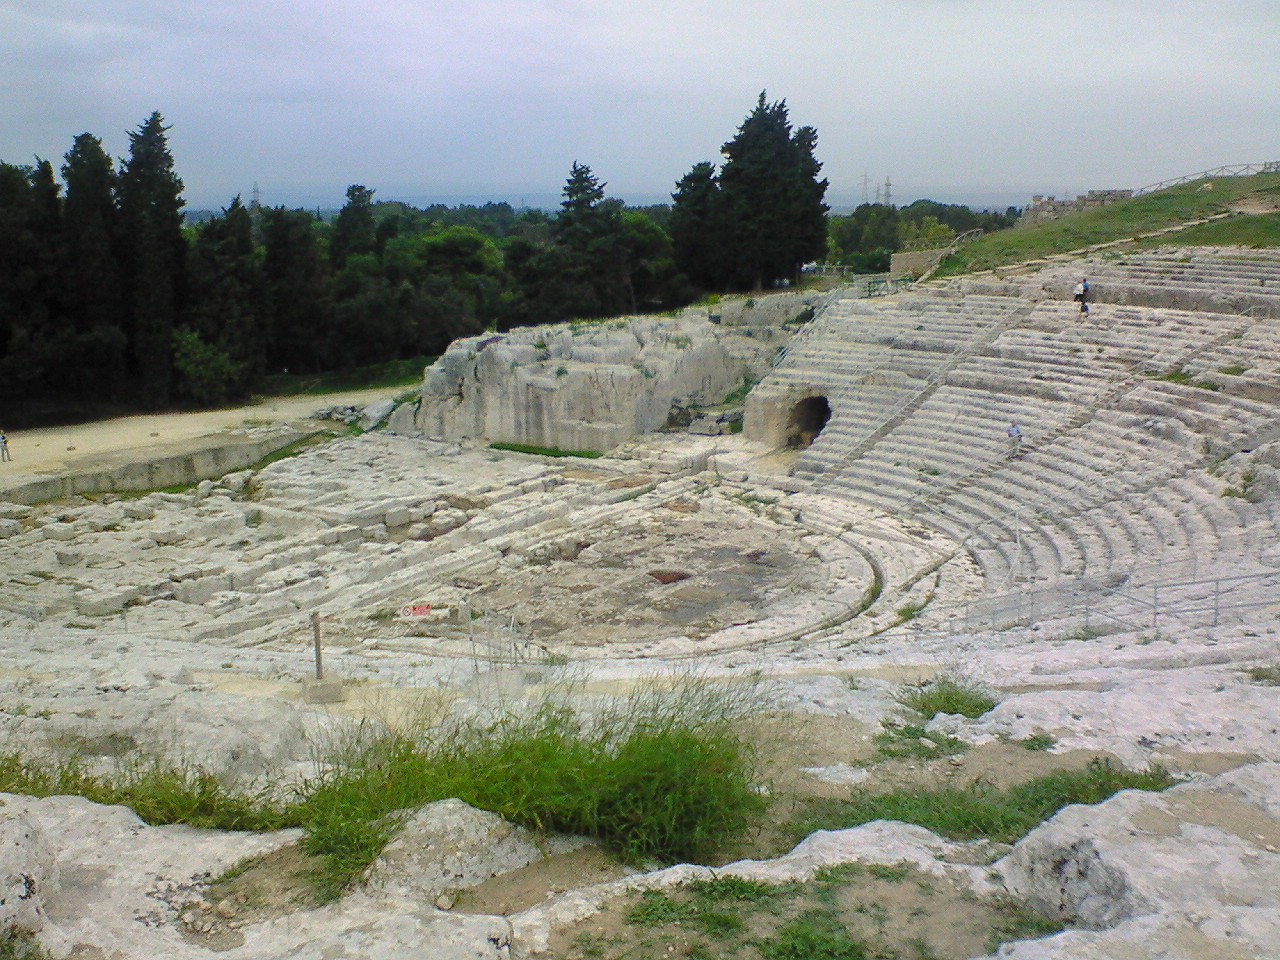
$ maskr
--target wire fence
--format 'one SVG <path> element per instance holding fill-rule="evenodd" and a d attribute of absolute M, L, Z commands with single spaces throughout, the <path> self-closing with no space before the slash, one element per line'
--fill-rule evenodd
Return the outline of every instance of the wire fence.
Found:
<path fill-rule="evenodd" d="M 969 603 L 950 617 L 925 624 L 909 621 L 885 633 L 920 637 L 968 634 L 1071 621 L 1082 634 L 1096 635 L 1117 632 L 1158 631 L 1163 627 L 1217 627 L 1228 621 L 1241 621 L 1245 611 L 1280 605 L 1280 569 L 1233 575 L 1163 579 L 1142 583 L 1140 569 L 1128 572 L 1072 579 L 1037 589 L 1019 590 Z"/>
<path fill-rule="evenodd" d="M 1269 162 L 1242 164 L 1222 166 L 1208 170 L 1175 178 L 1144 186 L 1133 191 L 1134 196 L 1156 191 L 1170 187 L 1203 179 L 1208 179 L 1271 173 L 1280 173 L 1280 160 Z"/>

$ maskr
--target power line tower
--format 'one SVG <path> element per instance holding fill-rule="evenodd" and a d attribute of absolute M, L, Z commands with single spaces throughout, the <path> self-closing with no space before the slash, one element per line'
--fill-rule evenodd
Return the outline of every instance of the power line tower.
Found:
<path fill-rule="evenodd" d="M 869 192 L 869 187 L 870 183 L 867 171 L 864 168 L 864 172 L 861 178 L 862 192 L 862 202 L 865 204 L 869 202 L 870 195 Z"/>
<path fill-rule="evenodd" d="M 892 205 L 891 180 L 887 175 L 884 185 L 884 205 Z"/>
<path fill-rule="evenodd" d="M 256 211 L 261 209 L 261 194 L 258 182 L 254 181 L 251 193 L 251 209 Z"/>

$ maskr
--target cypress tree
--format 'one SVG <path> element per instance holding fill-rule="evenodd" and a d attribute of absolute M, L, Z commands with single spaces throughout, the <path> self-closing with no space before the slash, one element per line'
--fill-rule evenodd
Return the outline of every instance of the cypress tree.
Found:
<path fill-rule="evenodd" d="M 756 105 L 739 128 L 737 134 L 720 149 L 725 159 L 718 177 L 713 177 L 711 164 L 698 164 L 677 186 L 675 231 L 682 264 L 690 276 L 718 286 L 761 289 L 778 281 L 798 279 L 801 265 L 823 254 L 826 244 L 826 180 L 817 180 L 821 167 L 814 154 L 818 135 L 812 126 L 792 130 L 785 101 L 769 103 L 762 91 Z"/>
<path fill-rule="evenodd" d="M 130 132 L 130 155 L 121 168 L 118 181 L 118 204 L 120 219 L 119 247 L 124 271 L 130 353 L 139 399 L 149 406 L 160 407 L 168 400 L 172 383 L 173 337 L 182 302 L 186 243 L 182 231 L 182 182 L 175 173 L 162 116 L 155 111 L 135 132 Z"/>
<path fill-rule="evenodd" d="M 723 257 L 725 226 L 721 197 L 714 164 L 700 161 L 676 184 L 670 228 L 676 266 L 696 285 L 705 289 L 720 288 L 728 283 L 727 263 Z"/>
<path fill-rule="evenodd" d="M 264 323 L 264 277 L 253 239 L 253 216 L 237 196 L 219 217 L 212 218 L 200 227 L 189 249 L 188 264 L 189 305 L 179 336 L 180 349 L 177 359 L 180 392 L 189 399 L 202 403 L 214 403 L 242 395 L 263 372 L 265 360 Z"/>
<path fill-rule="evenodd" d="M 353 184 L 346 190 L 346 202 L 336 218 L 331 238 L 330 251 L 331 262 L 335 270 L 340 269 L 349 256 L 373 253 L 376 247 L 377 235 L 372 207 L 373 191 L 360 184 Z"/>

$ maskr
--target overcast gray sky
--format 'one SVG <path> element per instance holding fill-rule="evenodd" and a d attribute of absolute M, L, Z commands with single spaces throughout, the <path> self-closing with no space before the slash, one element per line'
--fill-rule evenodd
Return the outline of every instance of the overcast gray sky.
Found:
<path fill-rule="evenodd" d="M 35 154 L 59 164 L 77 133 L 92 132 L 117 157 L 127 152 L 127 133 L 157 109 L 171 126 L 170 142 L 191 208 L 220 207 L 259 183 L 264 204 L 338 206 L 351 182 L 369 185 L 380 199 L 553 203 L 574 160 L 588 164 L 613 195 L 637 203 L 665 200 L 680 177 L 697 161 L 714 160 L 762 91 L 788 102 L 792 123 L 814 125 L 833 204 L 861 202 L 864 171 L 875 184 L 891 176 L 895 203 L 918 198 L 1020 205 L 1033 193 L 1068 195 L 1094 188 L 1133 187 L 1223 164 L 1280 160 L 1280 0 L 618 0 L 0 0 L 0 160 L 29 164 Z"/>

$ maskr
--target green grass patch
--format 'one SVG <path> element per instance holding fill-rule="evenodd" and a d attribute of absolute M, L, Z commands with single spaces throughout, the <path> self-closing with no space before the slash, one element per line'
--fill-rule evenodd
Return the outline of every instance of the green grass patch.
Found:
<path fill-rule="evenodd" d="M 1038 916 L 1016 901 L 979 900 L 957 886 L 922 873 L 909 864 L 842 863 L 817 870 L 812 880 L 770 884 L 734 877 L 720 876 L 632 894 L 614 909 L 625 927 L 605 925 L 575 938 L 578 955 L 620 960 L 656 960 L 673 954 L 699 960 L 736 956 L 793 960 L 864 958 L 870 960 L 936 960 L 940 956 L 969 956 L 994 951 L 1000 943 L 1058 932 L 1062 924 Z M 963 946 L 958 948 L 953 935 L 957 916 L 963 916 Z M 931 919 L 934 910 L 949 914 L 949 922 Z"/>
<path fill-rule="evenodd" d="M 411 736 L 378 730 L 331 754 L 327 771 L 309 790 L 303 809 L 307 851 L 325 858 L 327 869 L 320 882 L 335 893 L 350 883 L 379 852 L 398 827 L 396 812 L 453 796 L 528 828 L 591 835 L 629 863 L 699 861 L 746 831 L 767 803 L 754 787 L 755 755 L 733 728 L 746 703 L 706 684 L 689 682 L 668 690 L 646 687 L 629 698 L 606 705 L 587 718 L 552 700 L 487 721 L 451 721 Z"/>
<path fill-rule="evenodd" d="M 994 954 L 1001 945 L 1013 941 L 1043 938 L 1060 932 L 1066 927 L 1060 920 L 1043 916 L 1016 900 L 1003 900 L 998 903 L 1000 918 L 986 944 L 987 952 Z"/>
<path fill-rule="evenodd" d="M 952 840 L 990 839 L 1011 844 L 1068 804 L 1097 804 L 1123 789 L 1163 790 L 1177 781 L 1159 766 L 1139 773 L 1122 769 L 1103 759 L 1094 759 L 1084 770 L 1063 770 L 1002 790 L 977 781 L 963 788 L 916 789 L 878 794 L 867 790 L 854 790 L 848 799 L 812 801 L 793 823 L 793 833 L 800 838 L 818 829 L 843 829 L 878 820 L 892 820 L 918 824 Z"/>
<path fill-rule="evenodd" d="M 1234 497 L 1244 499 L 1250 499 L 1258 477 L 1256 468 L 1250 466 L 1242 474 L 1238 485 L 1232 485 L 1225 488 L 1222 493 L 1221 497 Z"/>
<path fill-rule="evenodd" d="M 748 375 L 744 375 L 742 382 L 739 386 L 724 397 L 722 401 L 722 405 L 737 405 L 743 403 L 758 381 Z"/>
<path fill-rule="evenodd" d="M 938 714 L 959 714 L 974 720 L 996 707 L 997 699 L 986 686 L 970 678 L 958 675 L 944 674 L 922 683 L 904 686 L 897 691 L 894 698 L 897 703 L 920 714 L 928 721 Z"/>
<path fill-rule="evenodd" d="M 1192 227 L 1169 236 L 1145 239 L 1134 244 L 1132 249 L 1153 249 L 1175 243 L 1181 246 L 1240 246 L 1258 249 L 1280 247 L 1280 214 L 1273 213 L 1257 215 L 1239 216 Z"/>
<path fill-rule="evenodd" d="M 1039 258 L 1097 244 L 1121 240 L 1227 211 L 1231 204 L 1245 195 L 1257 194 L 1272 197 L 1280 194 L 1280 173 L 1224 178 L 1184 184 L 1099 208 L 1073 214 L 1032 227 L 1014 228 L 989 234 L 961 247 L 945 260 L 937 276 L 950 276 Z M 1143 245 L 1196 244 L 1272 247 L 1280 244 L 1280 215 L 1236 216 L 1147 241 Z M 1208 181 L 1213 189 L 1200 189 Z"/>
<path fill-rule="evenodd" d="M 914 620 L 922 613 L 927 606 L 927 601 L 913 601 L 905 604 L 896 610 L 896 625 Z"/>
<path fill-rule="evenodd" d="M 274 463 L 297 455 L 309 448 L 324 442 L 332 438 L 334 434 L 327 430 L 322 430 L 307 435 L 280 448 L 267 454 L 258 461 L 246 469 L 254 471 L 260 470 Z"/>
<path fill-rule="evenodd" d="M 809 910 L 781 926 L 773 936 L 756 941 L 754 945 L 764 960 L 865 960 L 869 956 L 864 943 L 851 938 L 840 920 L 830 910 Z"/>
<path fill-rule="evenodd" d="M 1270 665 L 1272 666 L 1260 666 L 1252 667 L 1245 671 L 1251 682 L 1263 685 L 1280 686 L 1280 666 Z"/>
<path fill-rule="evenodd" d="M 490 448 L 498 450 L 552 457 L 574 457 L 594 459 L 602 456 L 602 452 L 585 450 L 570 450 L 552 447 L 544 447 L 518 443 L 497 441 L 489 444 Z"/>
<path fill-rule="evenodd" d="M 969 748 L 963 741 L 945 734 L 928 731 L 922 723 L 898 723 L 886 721 L 874 739 L 879 756 L 892 759 L 907 758 L 925 760 L 954 755 L 965 751 Z"/>
<path fill-rule="evenodd" d="M 53 956 L 41 947 L 34 935 L 12 928 L 0 930 L 0 960 L 53 960 Z"/>
<path fill-rule="evenodd" d="M 444 718 L 402 734 L 370 723 L 350 738 L 317 751 L 319 774 L 286 803 L 270 788 L 256 793 L 237 792 L 201 768 L 159 760 L 121 761 L 111 775 L 92 773 L 83 759 L 33 760 L 14 753 L 0 755 L 0 791 L 36 796 L 79 795 L 98 803 L 127 805 L 149 824 L 181 823 L 214 829 L 259 831 L 299 826 L 305 829 L 304 848 L 322 863 L 312 877 L 319 898 L 331 900 L 352 884 L 398 831 L 404 811 L 454 796 L 530 829 L 590 835 L 631 863 L 699 861 L 748 831 L 768 803 L 755 787 L 755 753 L 736 731 L 737 723 L 757 705 L 754 696 L 687 679 L 668 687 L 646 686 L 627 698 L 606 703 L 585 717 L 552 700 L 490 719 Z"/>
<path fill-rule="evenodd" d="M 102 804 L 130 806 L 147 824 L 156 825 L 181 823 L 210 829 L 265 831 L 300 825 L 295 810 L 277 799 L 269 789 L 251 795 L 232 789 L 211 773 L 199 767 L 159 758 L 144 758 L 123 762 L 109 775 L 90 773 L 84 761 L 74 756 L 42 761 L 11 753 L 0 755 L 0 791 L 42 797 L 74 794 Z"/>
<path fill-rule="evenodd" d="M 1026 750 L 1039 752 L 1048 750 L 1057 742 L 1055 737 L 1046 733 L 1038 732 L 1015 742 Z"/>
<path fill-rule="evenodd" d="M 1186 371 L 1180 368 L 1176 368 L 1162 373 L 1151 373 L 1146 375 L 1150 379 L 1198 388 L 1211 391 L 1218 391 L 1222 386 L 1212 381 L 1196 379 Z"/>

